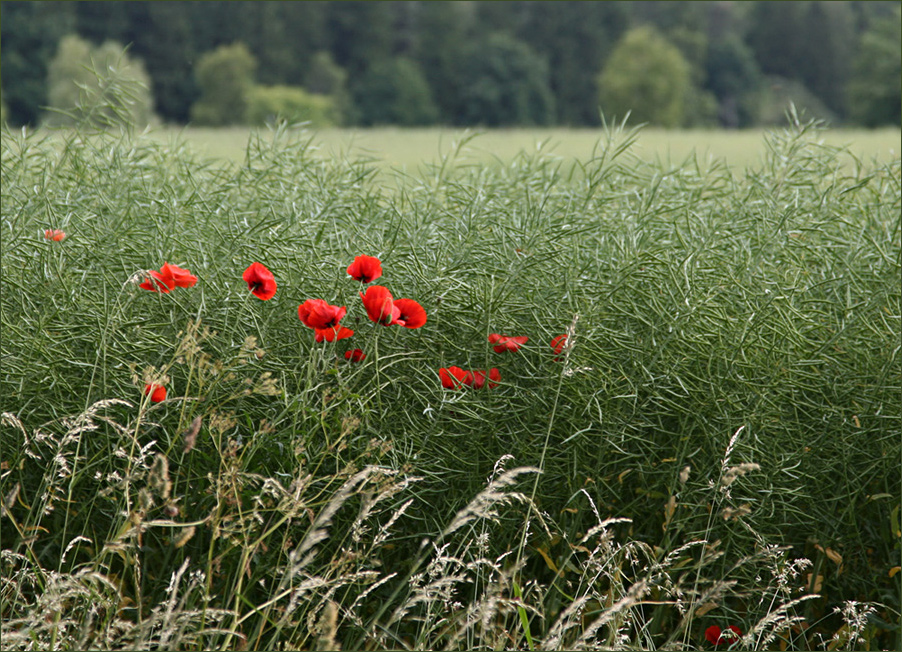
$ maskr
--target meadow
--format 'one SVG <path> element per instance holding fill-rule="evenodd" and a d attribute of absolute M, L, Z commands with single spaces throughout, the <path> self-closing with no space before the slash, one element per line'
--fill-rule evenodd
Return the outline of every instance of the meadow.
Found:
<path fill-rule="evenodd" d="M 900 470 L 902 161 L 881 142 L 873 155 L 830 143 L 847 138 L 798 120 L 792 127 L 759 135 L 753 162 L 679 154 L 646 156 L 643 131 L 613 125 L 572 149 L 519 145 L 508 155 L 487 134 L 397 166 L 390 153 L 372 157 L 295 128 L 232 135 L 243 153 L 210 158 L 192 133 L 2 132 L 0 450 L 3 649 L 192 649 L 891 650 L 900 648 Z M 349 266 L 361 255 L 379 258 L 381 275 L 359 279 Z M 374 286 L 388 288 L 392 302 L 364 303 Z M 324 316 L 317 332 L 308 302 L 317 298 Z M 385 307 L 408 322 L 384 325 Z M 417 323 L 411 301 L 425 309 L 426 322 Z M 495 336 L 529 338 L 517 347 Z"/>
<path fill-rule="evenodd" d="M 369 161 L 385 173 L 392 171 L 417 177 L 425 166 L 440 164 L 444 159 L 459 167 L 468 165 L 502 167 L 519 155 L 540 153 L 560 159 L 564 171 L 570 171 L 579 162 L 589 161 L 594 155 L 597 143 L 605 136 L 605 129 L 573 128 L 520 128 L 481 130 L 477 129 L 376 127 L 372 128 L 323 128 L 310 131 L 313 141 L 312 154 L 331 159 L 351 158 Z M 667 130 L 649 127 L 642 130 L 641 136 L 630 149 L 631 154 L 646 162 L 677 167 L 692 157 L 706 168 L 716 163 L 738 170 L 763 166 L 768 155 L 765 130 Z M 199 156 L 236 163 L 243 162 L 251 135 L 268 137 L 271 131 L 241 127 L 221 128 L 155 128 L 149 135 L 163 143 L 186 142 Z M 899 157 L 902 150 L 902 133 L 899 128 L 877 129 L 830 129 L 821 131 L 817 138 L 820 143 L 847 151 L 846 164 L 886 164 Z"/>

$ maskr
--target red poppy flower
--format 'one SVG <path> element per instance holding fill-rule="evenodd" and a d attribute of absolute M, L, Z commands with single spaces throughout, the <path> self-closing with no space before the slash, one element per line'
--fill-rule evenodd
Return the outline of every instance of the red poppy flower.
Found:
<path fill-rule="evenodd" d="M 378 278 L 382 275 L 381 263 L 379 259 L 374 257 L 362 255 L 355 257 L 354 261 L 347 269 L 347 273 L 355 279 L 363 283 L 369 283 Z"/>
<path fill-rule="evenodd" d="M 197 283 L 198 278 L 187 270 L 165 262 L 160 271 L 163 276 L 171 279 L 175 287 L 183 287 L 187 288 L 192 287 Z"/>
<path fill-rule="evenodd" d="M 324 341 L 331 342 L 352 337 L 355 331 L 342 326 L 337 326 L 324 329 L 315 328 L 315 341 L 320 342 Z"/>
<path fill-rule="evenodd" d="M 568 339 L 567 333 L 553 338 L 551 342 L 551 346 L 555 352 L 555 353 L 560 354 L 563 350 L 567 343 Z"/>
<path fill-rule="evenodd" d="M 382 286 L 374 285 L 367 288 L 366 293 L 359 293 L 370 320 L 385 325 L 392 325 L 400 322 L 398 320 L 400 313 L 400 309 L 395 306 L 392 295 L 388 289 Z"/>
<path fill-rule="evenodd" d="M 346 307 L 341 307 L 332 305 L 321 299 L 309 299 L 298 307 L 298 313 L 299 317 L 304 324 L 311 328 L 318 329 L 329 329 L 337 327 L 340 321 L 345 315 L 347 311 Z"/>
<path fill-rule="evenodd" d="M 144 394 L 146 395 L 150 394 L 150 398 L 151 402 L 156 403 L 162 402 L 166 397 L 167 391 L 164 386 L 157 384 L 147 384 L 145 387 Z"/>
<path fill-rule="evenodd" d="M 277 285 L 273 275 L 265 266 L 258 262 L 254 262 L 243 272 L 243 279 L 247 282 L 249 290 L 260 299 L 265 301 L 271 299 L 275 294 L 277 289 Z"/>
<path fill-rule="evenodd" d="M 481 389 L 486 383 L 486 376 L 488 375 L 488 386 L 490 389 L 496 387 L 501 378 L 499 370 L 496 368 L 491 368 L 487 375 L 484 370 L 476 370 L 472 372 L 473 380 L 473 387 L 476 389 Z"/>
<path fill-rule="evenodd" d="M 44 233 L 44 237 L 49 240 L 56 241 L 62 241 L 66 237 L 66 233 L 64 231 L 56 229 L 47 229 Z"/>
<path fill-rule="evenodd" d="M 705 639 L 716 647 L 722 644 L 728 645 L 738 640 L 742 634 L 741 629 L 734 625 L 730 625 L 727 629 L 722 631 L 717 625 L 712 625 L 705 630 Z"/>
<path fill-rule="evenodd" d="M 175 287 L 175 283 L 171 275 L 167 275 L 153 270 L 147 270 L 149 277 L 139 285 L 140 288 L 155 292 L 169 293 L 171 289 Z"/>
<path fill-rule="evenodd" d="M 440 379 L 443 387 L 450 389 L 456 389 L 464 385 L 471 386 L 475 389 L 480 389 L 487 384 L 490 389 L 496 387 L 501 378 L 499 370 L 495 368 L 490 369 L 487 374 L 485 370 L 467 371 L 455 366 L 447 368 L 440 368 L 439 373 Z"/>
<path fill-rule="evenodd" d="M 494 351 L 500 353 L 507 351 L 515 351 L 519 350 L 521 346 L 527 342 L 529 338 L 525 336 L 517 336 L 511 337 L 505 336 L 495 333 L 493 333 L 488 336 L 488 341 L 494 345 Z"/>
<path fill-rule="evenodd" d="M 564 350 L 567 345 L 568 341 L 568 334 L 563 334 L 556 337 L 551 340 L 551 346 L 555 353 L 560 354 Z M 559 355 L 554 358 L 555 362 L 559 360 Z"/>
<path fill-rule="evenodd" d="M 442 386 L 448 389 L 456 389 L 464 385 L 468 385 L 472 384 L 473 378 L 472 374 L 456 366 L 439 369 L 439 374 Z"/>
<path fill-rule="evenodd" d="M 425 311 L 419 303 L 414 300 L 405 298 L 394 301 L 394 307 L 399 310 L 399 314 L 397 318 L 397 323 L 409 329 L 414 329 L 422 327 L 427 322 L 427 316 Z"/>
<path fill-rule="evenodd" d="M 345 352 L 344 357 L 348 360 L 352 362 L 360 362 L 364 360 L 366 356 L 361 349 L 357 348 L 357 349 L 350 350 Z"/>

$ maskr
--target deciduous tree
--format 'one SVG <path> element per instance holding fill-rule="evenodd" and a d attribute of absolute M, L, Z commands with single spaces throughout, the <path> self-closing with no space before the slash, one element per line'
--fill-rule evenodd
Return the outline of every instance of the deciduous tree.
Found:
<path fill-rule="evenodd" d="M 607 116 L 622 117 L 629 111 L 634 122 L 645 122 L 666 127 L 677 127 L 682 125 L 685 118 L 686 100 L 691 88 L 690 67 L 678 49 L 667 41 L 657 30 L 649 26 L 639 26 L 627 32 L 612 53 L 598 78 L 599 99 L 602 110 Z"/>
<path fill-rule="evenodd" d="M 147 125 L 153 117 L 153 103 L 149 88 L 150 80 L 141 62 L 131 58 L 120 44 L 109 40 L 97 48 L 73 33 L 62 38 L 55 56 L 48 66 L 47 97 L 50 110 L 44 117 L 45 124 L 62 125 L 85 121 L 96 126 L 108 126 L 114 124 Z"/>
<path fill-rule="evenodd" d="M 201 92 L 199 100 L 192 106 L 191 113 L 192 119 L 200 125 L 220 126 L 243 123 L 246 119 L 248 94 L 253 86 L 257 63 L 255 58 L 243 43 L 238 42 L 227 46 L 222 46 L 202 56 L 196 67 L 196 79 Z"/>
<path fill-rule="evenodd" d="M 860 123 L 870 127 L 882 125 L 899 125 L 902 120 L 902 54 L 902 16 L 897 5 L 894 16 L 875 20 L 872 27 L 863 35 L 859 53 L 854 62 L 854 73 L 848 89 L 848 100 L 852 117 Z"/>
<path fill-rule="evenodd" d="M 503 33 L 490 34 L 484 41 L 474 42 L 465 58 L 462 70 L 461 111 L 459 118 L 463 124 L 493 126 L 522 125 L 547 125 L 554 121 L 554 97 L 550 89 L 548 63 L 525 43 Z"/>

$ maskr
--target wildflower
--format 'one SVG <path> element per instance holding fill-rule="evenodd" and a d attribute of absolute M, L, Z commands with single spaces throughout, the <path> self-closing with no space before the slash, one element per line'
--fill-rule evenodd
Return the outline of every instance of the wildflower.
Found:
<path fill-rule="evenodd" d="M 150 394 L 150 398 L 151 402 L 156 403 L 162 402 L 166 398 L 167 392 L 166 388 L 164 386 L 157 384 L 146 384 L 144 392 L 144 396 Z"/>
<path fill-rule="evenodd" d="M 258 262 L 254 262 L 243 272 L 243 278 L 248 284 L 248 289 L 256 296 L 263 301 L 271 299 L 276 294 L 277 285 L 273 275 L 265 266 Z"/>
<path fill-rule="evenodd" d="M 736 625 L 730 625 L 727 629 L 722 631 L 718 625 L 712 625 L 705 630 L 705 639 L 716 647 L 722 644 L 728 645 L 738 640 L 742 634 L 741 630 Z"/>
<path fill-rule="evenodd" d="M 347 273 L 356 280 L 365 283 L 369 283 L 378 278 L 382 275 L 381 263 L 379 259 L 374 257 L 362 255 L 355 257 L 354 261 L 347 269 Z"/>
<path fill-rule="evenodd" d="M 331 342 L 351 337 L 354 333 L 354 331 L 348 328 L 341 326 L 332 327 L 323 329 L 315 328 L 315 341 L 320 342 L 324 341 Z"/>
<path fill-rule="evenodd" d="M 64 231 L 56 229 L 46 229 L 44 234 L 45 239 L 58 242 L 66 238 L 66 233 Z"/>
<path fill-rule="evenodd" d="M 366 293 L 360 293 L 364 306 L 371 321 L 385 325 L 391 325 L 399 323 L 400 309 L 394 305 L 393 297 L 388 289 L 382 286 L 374 285 L 367 288 Z"/>
<path fill-rule="evenodd" d="M 525 336 L 518 336 L 510 337 L 501 335 L 496 333 L 493 333 L 488 336 L 488 341 L 494 345 L 494 351 L 498 353 L 509 351 L 513 352 L 519 350 L 521 346 L 527 342 L 529 338 Z"/>
<path fill-rule="evenodd" d="M 175 287 L 175 283 L 171 275 L 166 275 L 160 272 L 153 270 L 148 270 L 146 274 L 150 275 L 138 287 L 149 291 L 156 292 L 168 293 Z"/>
<path fill-rule="evenodd" d="M 488 387 L 492 388 L 496 387 L 501 378 L 499 370 L 496 368 L 489 369 L 488 373 L 484 370 L 467 371 L 455 366 L 447 368 L 440 368 L 439 373 L 440 379 L 443 387 L 450 389 L 456 389 L 464 385 L 471 386 L 475 389 L 480 389 L 485 386 L 488 379 Z"/>
<path fill-rule="evenodd" d="M 427 320 L 427 316 L 425 311 L 419 303 L 411 299 L 404 298 L 394 301 L 394 307 L 399 310 L 399 314 L 397 318 L 397 323 L 402 326 L 409 329 L 414 329 L 419 328 L 425 324 Z"/>
<path fill-rule="evenodd" d="M 442 386 L 448 389 L 456 389 L 464 385 L 468 385 L 472 384 L 473 378 L 472 374 L 456 366 L 439 369 L 439 374 Z"/>
<path fill-rule="evenodd" d="M 568 334 L 563 334 L 556 337 L 551 340 L 551 346 L 555 353 L 559 354 L 563 351 L 566 346 L 568 342 Z M 559 356 L 555 357 L 555 361 L 559 360 Z"/>
<path fill-rule="evenodd" d="M 197 282 L 198 278 L 187 270 L 166 262 L 159 271 L 153 270 L 148 270 L 147 274 L 150 276 L 138 286 L 144 289 L 156 292 L 169 293 L 174 287 L 193 287 Z"/>
<path fill-rule="evenodd" d="M 360 362 L 365 359 L 366 355 L 361 349 L 357 348 L 357 349 L 350 350 L 345 352 L 344 357 L 348 360 L 352 362 Z"/>
<path fill-rule="evenodd" d="M 194 286 L 197 282 L 198 278 L 187 270 L 165 262 L 160 271 L 161 275 L 172 280 L 174 287 L 182 287 L 189 288 Z"/>
<path fill-rule="evenodd" d="M 321 330 L 334 328 L 338 326 L 340 321 L 345 315 L 347 311 L 346 307 L 341 307 L 332 305 L 321 299 L 309 299 L 298 307 L 298 314 L 301 321 L 310 328 Z"/>
<path fill-rule="evenodd" d="M 472 384 L 475 389 L 481 389 L 486 383 L 486 378 L 488 375 L 488 387 L 491 389 L 497 386 L 498 382 L 496 381 L 500 381 L 500 372 L 496 367 L 489 370 L 488 374 L 483 370 L 477 370 L 472 372 L 473 380 Z"/>

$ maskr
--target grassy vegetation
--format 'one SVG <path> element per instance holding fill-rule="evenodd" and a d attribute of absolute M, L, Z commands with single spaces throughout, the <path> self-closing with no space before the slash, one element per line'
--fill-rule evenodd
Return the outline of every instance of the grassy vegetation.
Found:
<path fill-rule="evenodd" d="M 603 130 L 551 128 L 475 130 L 429 128 L 411 129 L 391 128 L 365 129 L 319 129 L 314 134 L 316 154 L 327 158 L 369 158 L 382 169 L 396 169 L 418 177 L 424 164 L 436 164 L 453 152 L 462 141 L 466 143 L 452 159 L 456 165 L 489 165 L 501 167 L 522 153 L 529 155 L 538 152 L 559 157 L 568 170 L 577 161 L 587 161 L 592 157 L 596 145 L 603 136 Z M 680 164 L 694 155 L 704 167 L 716 160 L 736 170 L 763 166 L 767 154 L 764 130 L 729 131 L 683 130 L 670 131 L 656 128 L 643 129 L 631 152 L 643 161 Z M 902 147 L 902 135 L 897 127 L 874 130 L 830 130 L 819 133 L 817 138 L 827 145 L 846 149 L 850 155 L 844 163 L 854 165 L 854 157 L 868 164 L 885 164 L 899 157 Z M 239 163 L 244 159 L 251 130 L 244 128 L 217 129 L 189 127 L 184 129 L 158 129 L 150 135 L 165 143 L 180 139 L 186 141 L 199 155 Z"/>
<path fill-rule="evenodd" d="M 2 437 L 2 612 L 5 649 L 711 649 L 708 628 L 738 626 L 742 649 L 897 649 L 900 623 L 900 159 L 859 165 L 809 124 L 765 136 L 762 164 L 738 172 L 716 162 L 665 164 L 634 155 L 638 133 L 614 129 L 592 144 L 574 176 L 561 158 L 538 151 L 490 165 L 460 165 L 450 156 L 389 184 L 377 165 L 351 157 L 323 157 L 309 133 L 283 130 L 249 137 L 241 165 L 212 164 L 183 143 L 145 136 L 2 134 Z M 385 274 L 375 282 L 424 306 L 429 321 L 416 330 L 370 323 L 346 266 L 360 253 L 380 258 Z M 314 297 L 345 307 L 353 338 L 320 344 L 298 318 L 297 306 Z M 444 389 L 437 370 L 451 366 L 500 371 L 498 387 Z M 167 260 L 198 275 L 198 284 L 159 294 L 138 286 Z M 252 295 L 241 274 L 255 260 L 272 270 L 279 288 L 267 302 Z M 496 353 L 487 340 L 492 333 L 530 337 L 519 352 Z M 166 386 L 167 398 L 156 404 L 143 392 L 147 383 Z M 568 347 L 555 352 L 549 342 L 568 333 Z M 368 355 L 360 364 L 344 359 L 356 347 Z M 44 238 L 47 228 L 66 232 L 63 241 Z"/>

